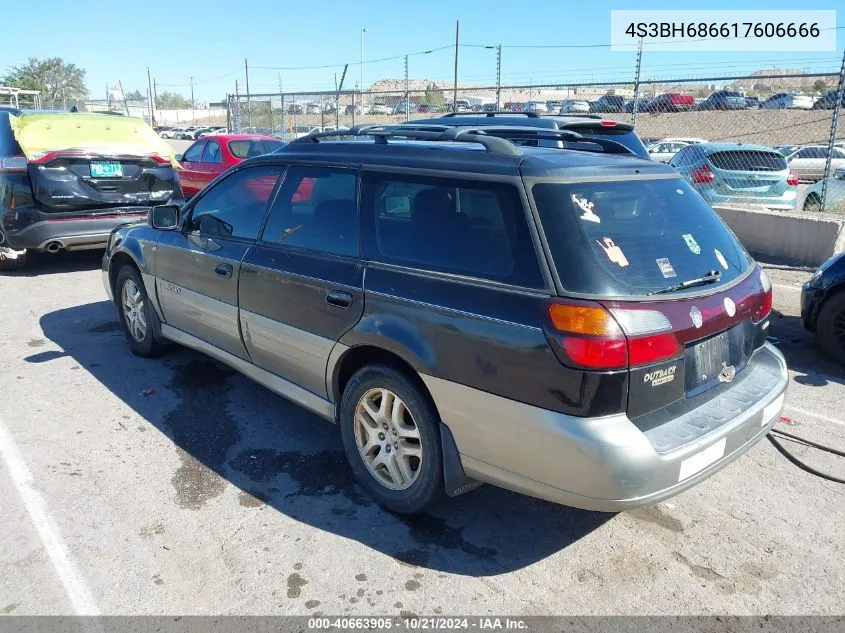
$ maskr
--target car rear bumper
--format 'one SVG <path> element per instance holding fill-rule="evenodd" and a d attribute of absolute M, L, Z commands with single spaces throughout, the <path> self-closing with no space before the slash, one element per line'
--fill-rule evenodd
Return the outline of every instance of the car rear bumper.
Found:
<path fill-rule="evenodd" d="M 783 211 L 792 211 L 795 209 L 797 200 L 797 191 L 791 189 L 778 196 L 756 196 L 752 194 L 723 194 L 708 188 L 703 187 L 697 190 L 702 196 L 711 206 L 736 204 L 745 205 L 761 206 L 767 209 Z"/>
<path fill-rule="evenodd" d="M 779 417 L 788 380 L 785 361 L 779 351 L 768 344 L 756 352 L 750 363 L 720 395 L 659 427 L 643 432 L 624 414 L 598 418 L 580 418 L 538 408 L 429 376 L 423 376 L 443 419 L 453 435 L 467 476 L 564 505 L 600 511 L 619 511 L 653 504 L 684 491 L 722 469 L 749 449 L 766 434 Z"/>
<path fill-rule="evenodd" d="M 46 250 L 56 243 L 59 250 L 80 250 L 104 248 L 113 228 L 129 222 L 133 222 L 146 217 L 149 207 L 132 207 L 128 209 L 109 209 L 105 216 L 89 216 L 80 218 L 66 217 L 51 219 L 41 219 L 19 230 L 7 229 L 6 234 L 9 245 L 16 249 Z"/>

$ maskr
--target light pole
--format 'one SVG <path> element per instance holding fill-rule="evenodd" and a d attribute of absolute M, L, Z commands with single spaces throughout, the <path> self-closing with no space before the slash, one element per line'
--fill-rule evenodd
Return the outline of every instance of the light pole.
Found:
<path fill-rule="evenodd" d="M 360 74 L 359 86 L 363 96 L 364 85 L 363 81 L 364 81 L 364 35 L 367 31 L 367 29 L 362 27 L 360 35 L 360 68 L 359 66 Z"/>

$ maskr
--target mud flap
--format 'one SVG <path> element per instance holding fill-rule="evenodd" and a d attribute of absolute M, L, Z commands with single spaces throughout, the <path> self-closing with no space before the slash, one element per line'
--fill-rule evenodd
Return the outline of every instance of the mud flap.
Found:
<path fill-rule="evenodd" d="M 451 431 L 445 424 L 440 422 L 440 430 L 443 459 L 445 493 L 450 497 L 455 497 L 480 487 L 484 483 L 468 477 L 463 470 L 458 449 Z"/>

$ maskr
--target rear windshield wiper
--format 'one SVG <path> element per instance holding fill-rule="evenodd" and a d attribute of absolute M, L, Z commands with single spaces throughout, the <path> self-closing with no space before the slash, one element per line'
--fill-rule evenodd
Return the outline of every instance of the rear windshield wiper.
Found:
<path fill-rule="evenodd" d="M 649 293 L 649 295 L 663 294 L 712 283 L 717 282 L 721 277 L 720 271 L 715 270 L 711 270 L 703 276 L 666 287 Z"/>

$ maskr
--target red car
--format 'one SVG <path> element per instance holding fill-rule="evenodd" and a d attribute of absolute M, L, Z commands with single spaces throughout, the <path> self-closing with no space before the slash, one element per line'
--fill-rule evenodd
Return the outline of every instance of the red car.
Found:
<path fill-rule="evenodd" d="M 220 174 L 247 158 L 272 152 L 283 146 L 283 142 L 270 136 L 256 135 L 221 134 L 203 137 L 195 142 L 181 155 L 177 154 L 176 158 L 181 165 L 177 171 L 182 189 L 186 198 L 196 194 Z"/>

